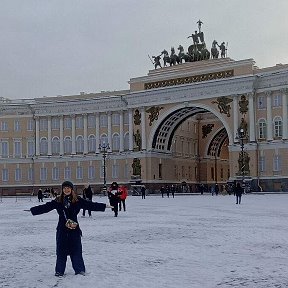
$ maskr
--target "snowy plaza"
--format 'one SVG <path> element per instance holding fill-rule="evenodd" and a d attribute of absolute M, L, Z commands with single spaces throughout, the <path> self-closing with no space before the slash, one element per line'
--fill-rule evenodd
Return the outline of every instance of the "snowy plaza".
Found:
<path fill-rule="evenodd" d="M 87 271 L 86 276 L 74 275 L 69 256 L 65 276 L 61 278 L 53 276 L 56 258 L 55 238 L 58 216 L 56 211 L 34 217 L 24 210 L 39 204 L 36 197 L 26 198 L 2 198 L 0 213 L 1 244 L 0 257 L 0 287 L 23 288 L 79 287 L 92 288 L 127 288 L 180 288 L 249 287 L 253 288 L 270 287 L 288 287 L 288 244 L 288 211 L 287 207 L 288 195 L 284 194 L 273 195 L 269 194 L 257 195 L 256 194 L 243 195 L 241 205 L 235 205 L 235 196 L 225 196 L 197 195 L 168 197 L 148 196 L 144 200 L 136 196 L 129 196 L 126 202 L 127 212 L 120 211 L 118 218 L 113 217 L 113 213 L 110 208 L 103 212 L 92 212 L 92 218 L 79 216 L 78 220 L 83 233 L 82 242 L 84 259 Z M 94 196 L 93 201 L 108 203 L 107 198 Z"/>

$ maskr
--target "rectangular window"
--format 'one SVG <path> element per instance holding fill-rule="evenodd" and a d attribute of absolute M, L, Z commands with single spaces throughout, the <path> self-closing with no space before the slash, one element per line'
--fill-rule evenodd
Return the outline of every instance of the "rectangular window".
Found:
<path fill-rule="evenodd" d="M 40 180 L 42 181 L 46 181 L 47 179 L 47 168 L 43 167 L 40 169 Z"/>
<path fill-rule="evenodd" d="M 71 179 L 71 171 L 70 167 L 65 167 L 64 173 L 64 177 L 66 181 L 67 180 Z"/>
<path fill-rule="evenodd" d="M 2 158 L 8 158 L 9 154 L 9 151 L 8 146 L 9 148 L 8 143 L 8 141 L 4 141 L 2 142 L 1 143 L 1 152 Z"/>
<path fill-rule="evenodd" d="M 76 119 L 76 128 L 79 129 L 83 129 L 84 125 L 83 118 L 82 116 L 77 116 Z"/>
<path fill-rule="evenodd" d="M 261 109 L 266 108 L 266 100 L 265 102 L 266 98 L 263 96 L 258 96 L 257 101 L 257 105 L 258 109 Z"/>
<path fill-rule="evenodd" d="M 76 168 L 76 179 L 83 179 L 83 167 L 79 166 Z"/>
<path fill-rule="evenodd" d="M 93 115 L 88 115 L 88 128 L 95 128 L 96 126 L 96 117 Z"/>
<path fill-rule="evenodd" d="M 4 168 L 2 171 L 2 181 L 5 182 L 9 181 L 9 174 L 8 169 Z"/>
<path fill-rule="evenodd" d="M 47 131 L 48 129 L 48 122 L 46 118 L 40 118 L 39 127 L 40 131 Z"/>
<path fill-rule="evenodd" d="M 129 173 L 129 165 L 127 164 L 125 164 L 124 169 L 124 178 L 127 179 L 128 179 Z"/>
<path fill-rule="evenodd" d="M 108 116 L 104 114 L 103 114 L 101 115 L 100 116 L 100 127 L 107 127 L 108 125 Z"/>
<path fill-rule="evenodd" d="M 5 121 L 1 121 L 1 127 L 0 125 L 1 131 L 8 131 L 8 123 Z"/>
<path fill-rule="evenodd" d="M 95 178 L 96 172 L 95 174 L 96 170 L 95 172 L 95 167 L 93 166 L 89 166 L 88 169 L 88 179 L 95 179 Z"/>
<path fill-rule="evenodd" d="M 112 166 L 112 178 L 114 178 L 114 179 L 119 177 L 119 165 L 115 164 L 113 165 Z"/>
<path fill-rule="evenodd" d="M 31 157 L 35 155 L 35 145 L 33 140 L 28 140 L 27 145 L 28 152 L 28 156 Z"/>
<path fill-rule="evenodd" d="M 32 167 L 31 166 L 28 170 L 28 181 L 31 181 L 31 183 L 34 179 L 34 171 Z"/>
<path fill-rule="evenodd" d="M 16 168 L 15 171 L 15 181 L 21 181 L 21 169 L 20 168 Z"/>
<path fill-rule="evenodd" d="M 21 157 L 21 142 L 19 141 L 14 141 L 14 157 Z"/>
<path fill-rule="evenodd" d="M 260 156 L 259 159 L 259 170 L 260 172 L 264 172 L 265 170 L 265 157 L 264 156 Z"/>
<path fill-rule="evenodd" d="M 280 161 L 280 157 L 281 156 L 278 155 L 274 156 L 273 161 L 273 171 L 275 172 L 279 172 L 281 169 Z"/>
<path fill-rule="evenodd" d="M 116 114 L 112 114 L 112 125 L 116 126 L 120 125 L 120 115 L 117 113 L 118 114 L 114 113 Z"/>
<path fill-rule="evenodd" d="M 129 116 L 128 112 L 124 112 L 123 120 L 124 124 L 124 125 L 128 125 L 129 123 Z"/>
<path fill-rule="evenodd" d="M 27 123 L 27 131 L 34 131 L 34 119 L 29 119 Z"/>
<path fill-rule="evenodd" d="M 14 131 L 18 132 L 21 131 L 20 122 L 20 120 L 16 119 L 18 120 L 14 120 Z"/>
<path fill-rule="evenodd" d="M 52 180 L 59 180 L 60 178 L 60 172 L 58 167 L 53 167 L 52 170 Z"/>
<path fill-rule="evenodd" d="M 214 167 L 211 167 L 211 179 L 214 180 L 215 180 L 214 177 L 215 179 L 214 171 Z"/>
<path fill-rule="evenodd" d="M 60 119 L 57 117 L 53 117 L 51 121 L 51 129 L 54 130 L 59 130 L 60 128 Z"/>
<path fill-rule="evenodd" d="M 274 95 L 273 98 L 273 107 L 280 107 L 282 104 L 282 96 L 280 95 Z"/>
<path fill-rule="evenodd" d="M 71 129 L 72 127 L 72 119 L 69 117 L 65 117 L 64 120 L 64 129 Z"/>

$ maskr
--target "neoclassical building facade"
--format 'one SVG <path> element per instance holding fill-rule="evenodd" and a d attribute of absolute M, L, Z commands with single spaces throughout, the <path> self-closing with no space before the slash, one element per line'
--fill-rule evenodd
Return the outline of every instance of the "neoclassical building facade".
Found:
<path fill-rule="evenodd" d="M 89 182 L 97 192 L 103 187 L 104 175 L 103 145 L 109 143 L 105 165 L 105 179 L 108 185 L 114 181 L 128 185 L 139 183 L 145 184 L 151 190 L 167 184 L 186 185 L 194 192 L 199 185 L 225 184 L 230 181 L 238 180 L 250 184 L 253 190 L 275 191 L 288 190 L 288 116 L 287 107 L 288 85 L 288 65 L 279 64 L 273 67 L 259 69 L 251 59 L 236 61 L 229 58 L 222 58 L 181 64 L 152 70 L 145 76 L 129 79 L 130 90 L 73 95 L 13 100 L 2 97 L 0 111 L 0 195 L 31 193 L 41 187 L 50 187 L 59 188 L 64 178 L 74 182 L 78 190 Z"/>

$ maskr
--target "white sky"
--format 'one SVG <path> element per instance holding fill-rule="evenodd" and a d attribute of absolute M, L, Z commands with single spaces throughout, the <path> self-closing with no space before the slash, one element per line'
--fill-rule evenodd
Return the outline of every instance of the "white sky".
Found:
<path fill-rule="evenodd" d="M 228 42 L 228 57 L 237 60 L 254 58 L 258 67 L 272 66 L 278 63 L 288 63 L 288 39 L 287 35 L 288 19 L 287 15 L 288 7 L 288 0 L 172 0 L 65 0 L 1 0 L 0 21 L 0 96 L 14 99 L 77 94 L 83 91 L 89 93 L 104 90 L 114 90 L 129 89 L 128 82 L 130 78 L 146 75 L 153 66 L 147 55 L 158 55 L 164 49 L 170 51 L 171 46 L 177 48 L 180 43 L 186 51 L 192 43 L 191 38 L 187 39 L 197 28 L 196 22 L 200 19 L 204 22 L 202 29 L 205 35 L 206 46 L 210 49 L 213 40 Z"/>
<path fill-rule="evenodd" d="M 32 200 L 24 199 L 3 198 L 0 206 L 0 287 L 13 288 L 49 288 L 53 287 L 70 288 L 125 288 L 129 287 L 148 288 L 257 288 L 288 287 L 288 247 L 287 243 L 288 235 L 287 223 L 288 213 L 287 207 L 288 195 L 243 195 L 241 205 L 235 205 L 235 196 L 212 196 L 208 195 L 186 196 L 177 196 L 173 199 L 159 196 L 147 196 L 145 200 L 135 196 L 129 196 L 127 200 L 127 212 L 119 212 L 119 217 L 115 218 L 113 212 L 109 209 L 104 212 L 92 212 L 92 218 L 78 218 L 82 230 L 83 255 L 87 271 L 87 276 L 75 275 L 68 257 L 65 277 L 59 279 L 54 276 L 55 258 L 55 238 L 58 216 L 55 211 L 36 216 L 22 210 L 39 204 L 35 196 Z M 106 198 L 94 197 L 93 201 L 106 202 Z"/>

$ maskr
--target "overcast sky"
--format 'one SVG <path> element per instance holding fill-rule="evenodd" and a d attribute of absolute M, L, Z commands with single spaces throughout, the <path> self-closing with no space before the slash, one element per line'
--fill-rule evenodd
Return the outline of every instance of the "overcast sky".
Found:
<path fill-rule="evenodd" d="M 130 78 L 147 75 L 150 69 L 154 68 L 147 55 L 158 55 L 164 49 L 170 52 L 171 46 L 177 48 L 180 43 L 186 50 L 192 43 L 191 38 L 187 39 L 197 28 L 197 21 L 201 19 L 206 45 L 210 49 L 213 40 L 228 42 L 228 57 L 237 60 L 253 58 L 258 67 L 272 66 L 278 63 L 288 63 L 288 39 L 287 35 L 288 19 L 288 0 L 282 0 L 168 0 L 162 1 L 154 0 L 1 0 L 0 21 L 0 97 L 15 99 L 62 95 L 74 95 L 83 92 L 89 93 L 110 90 L 129 89 L 128 82 Z"/>

